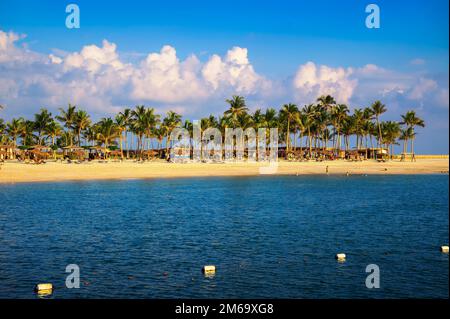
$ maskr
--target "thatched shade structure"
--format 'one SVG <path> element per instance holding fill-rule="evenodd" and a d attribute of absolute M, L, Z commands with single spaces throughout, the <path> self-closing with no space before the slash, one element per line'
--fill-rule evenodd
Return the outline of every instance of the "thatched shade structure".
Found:
<path fill-rule="evenodd" d="M 30 152 L 34 158 L 39 159 L 48 159 L 51 155 L 50 153 L 41 151 L 37 149 L 33 149 L 35 150 L 31 150 Z"/>
<path fill-rule="evenodd" d="M 385 161 L 389 159 L 389 150 L 384 148 L 376 148 L 375 151 L 375 159 L 378 161 Z"/>
<path fill-rule="evenodd" d="M 347 160 L 356 161 L 361 161 L 363 158 L 360 153 L 359 150 L 347 150 L 346 153 L 345 157 Z"/>
<path fill-rule="evenodd" d="M 89 146 L 88 149 L 91 150 L 95 150 L 99 151 L 108 150 L 104 147 L 100 146 Z"/>
<path fill-rule="evenodd" d="M 154 156 L 158 154 L 158 151 L 154 150 L 145 150 L 141 152 L 143 153 L 141 154 L 149 156 Z"/>
<path fill-rule="evenodd" d="M 148 159 L 156 157 L 158 155 L 158 151 L 154 150 L 143 150 L 141 153 L 142 157 L 146 157 Z"/>
<path fill-rule="evenodd" d="M 16 148 L 12 145 L 0 145 L 0 160 L 11 159 L 15 158 L 16 154 Z"/>
<path fill-rule="evenodd" d="M 85 158 L 86 152 L 84 148 L 75 146 L 66 146 L 68 147 L 63 147 L 63 154 L 64 158 L 74 158 L 82 160 Z"/>
<path fill-rule="evenodd" d="M 111 151 L 108 149 L 104 147 L 98 146 L 92 146 L 88 147 L 89 158 L 92 159 L 99 159 L 106 158 L 106 155 L 110 153 Z"/>
<path fill-rule="evenodd" d="M 43 151 L 50 150 L 52 149 L 48 146 L 40 145 L 36 145 L 32 146 L 28 149 L 33 150 L 38 150 Z"/>

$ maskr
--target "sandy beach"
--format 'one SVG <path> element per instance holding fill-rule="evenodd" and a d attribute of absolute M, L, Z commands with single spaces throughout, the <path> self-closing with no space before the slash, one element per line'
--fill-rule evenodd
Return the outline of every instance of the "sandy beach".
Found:
<path fill-rule="evenodd" d="M 420 159 L 415 162 L 400 162 L 396 160 L 383 163 L 379 163 L 371 160 L 360 162 L 337 161 L 317 162 L 292 162 L 280 161 L 277 168 L 268 168 L 268 164 L 256 163 L 233 163 L 215 164 L 197 163 L 179 164 L 163 162 L 149 162 L 139 163 L 132 161 L 100 163 L 95 161 L 78 164 L 61 162 L 50 162 L 38 165 L 13 162 L 2 163 L 0 167 L 0 183 L 37 182 L 53 181 L 82 180 L 127 179 L 166 178 L 203 176 L 252 176 L 264 174 L 292 175 L 313 174 L 326 174 L 326 167 L 328 166 L 329 174 L 337 174 L 346 175 L 347 173 L 355 175 L 360 174 L 448 174 L 449 166 L 449 158 L 439 158 L 437 159 Z"/>

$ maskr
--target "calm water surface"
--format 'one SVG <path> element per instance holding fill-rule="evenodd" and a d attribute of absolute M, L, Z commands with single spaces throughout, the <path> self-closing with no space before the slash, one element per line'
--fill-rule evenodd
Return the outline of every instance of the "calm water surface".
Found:
<path fill-rule="evenodd" d="M 36 298 L 32 289 L 38 282 L 52 282 L 56 287 L 53 298 L 262 298 L 268 297 L 289 298 L 449 298 L 449 256 L 441 253 L 438 247 L 449 242 L 448 212 L 448 176 L 429 175 L 425 176 L 358 176 L 340 177 L 324 176 L 172 179 L 52 183 L 0 185 L 0 298 Z M 74 263 L 81 268 L 81 289 L 65 289 L 65 266 Z M 366 265 L 376 263 L 381 270 L 381 289 L 366 289 Z M 212 278 L 205 278 L 200 271 L 204 264 L 217 265 L 217 274 Z M 338 251 L 347 253 L 346 263 L 338 263 L 333 257 Z"/>

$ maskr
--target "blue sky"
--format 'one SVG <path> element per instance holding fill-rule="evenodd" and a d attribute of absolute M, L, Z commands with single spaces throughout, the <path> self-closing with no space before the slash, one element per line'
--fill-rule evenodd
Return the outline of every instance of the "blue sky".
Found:
<path fill-rule="evenodd" d="M 247 96 L 250 107 L 276 106 L 292 101 L 301 105 L 312 101 L 314 94 L 325 93 L 330 90 L 352 107 L 368 106 L 378 96 L 390 110 L 385 119 L 397 119 L 406 109 L 415 109 L 431 125 L 418 137 L 417 148 L 422 152 L 448 153 L 448 51 L 448 1 L 332 1 L 98 1 L 17 1 L 1 0 L 0 5 L 0 28 L 8 45 L 0 55 L 0 101 L 7 105 L 4 116 L 32 115 L 41 105 L 55 110 L 59 106 L 66 105 L 69 99 L 98 115 L 116 111 L 121 106 L 141 104 L 153 105 L 162 112 L 172 108 L 194 117 L 220 113 L 225 107 L 223 100 L 231 94 L 238 93 Z M 370 3 L 378 4 L 381 12 L 381 29 L 365 28 L 365 6 Z M 67 29 L 65 25 L 65 6 L 73 2 L 80 7 L 81 29 Z M 78 83 L 85 82 L 85 77 L 89 78 L 91 92 Z M 83 48 L 94 44 L 98 49 L 88 49 L 83 52 Z M 50 64 L 45 61 L 49 54 L 54 55 Z M 113 83 L 106 83 L 108 78 L 121 79 Z M 69 88 L 73 93 L 54 93 Z M 30 105 L 34 99 L 40 105 Z"/>
<path fill-rule="evenodd" d="M 87 43 L 99 43 L 104 39 L 120 44 L 120 51 L 153 52 L 165 44 L 173 45 L 182 57 L 195 52 L 225 52 L 229 48 L 236 45 L 248 48 L 253 54 L 254 64 L 268 72 L 276 73 L 278 68 L 286 69 L 312 57 L 318 62 L 338 65 L 355 63 L 364 64 L 368 61 L 386 66 L 408 67 L 407 60 L 421 56 L 440 59 L 433 62 L 435 68 L 445 67 L 445 57 L 448 51 L 448 1 L 340 1 L 246 1 L 164 1 L 76 1 L 81 11 L 81 27 L 78 31 L 65 28 L 65 6 L 71 1 L 37 1 L 3 0 L 0 5 L 0 26 L 5 30 L 17 30 L 28 35 L 32 48 L 45 52 L 53 48 L 61 48 L 71 51 L 77 50 Z M 378 31 L 365 28 L 365 6 L 373 2 L 379 5 L 381 12 L 381 27 Z M 273 55 L 281 59 L 274 60 Z"/>

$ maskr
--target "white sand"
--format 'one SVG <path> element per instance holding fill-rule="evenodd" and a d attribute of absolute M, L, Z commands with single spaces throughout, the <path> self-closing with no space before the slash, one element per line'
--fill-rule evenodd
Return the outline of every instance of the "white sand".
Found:
<path fill-rule="evenodd" d="M 163 162 L 147 162 L 140 164 L 133 161 L 99 163 L 95 161 L 89 163 L 73 164 L 49 162 L 41 165 L 10 162 L 0 164 L 0 183 L 32 182 L 76 180 L 125 179 L 190 177 L 195 176 L 242 176 L 259 175 L 263 172 L 284 175 L 319 174 L 326 174 L 326 166 L 329 166 L 329 174 L 378 174 L 448 174 L 449 166 L 449 158 L 430 159 L 417 159 L 417 162 L 399 162 L 398 160 L 381 163 L 371 160 L 360 162 L 349 162 L 344 160 L 321 162 L 292 162 L 280 161 L 277 168 L 264 168 L 260 170 L 260 167 L 267 167 L 269 164 L 255 163 L 237 163 L 215 164 L 198 163 L 178 164 Z"/>

